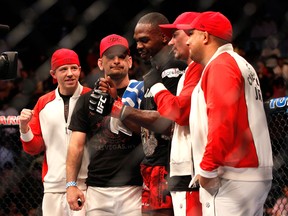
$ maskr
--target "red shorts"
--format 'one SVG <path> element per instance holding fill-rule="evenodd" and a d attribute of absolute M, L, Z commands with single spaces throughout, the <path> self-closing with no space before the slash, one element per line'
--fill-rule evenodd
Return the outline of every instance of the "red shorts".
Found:
<path fill-rule="evenodd" d="M 186 192 L 186 215 L 201 216 L 202 216 L 202 205 L 199 199 L 199 191 L 194 191 L 190 192 Z"/>
<path fill-rule="evenodd" d="M 141 172 L 143 179 L 144 187 L 143 185 L 142 200 L 142 211 L 144 212 L 153 210 L 166 209 L 171 209 L 173 208 L 171 195 L 170 194 L 168 190 L 168 183 L 166 179 L 168 173 L 164 166 L 156 166 L 150 167 L 152 166 L 141 165 Z"/>

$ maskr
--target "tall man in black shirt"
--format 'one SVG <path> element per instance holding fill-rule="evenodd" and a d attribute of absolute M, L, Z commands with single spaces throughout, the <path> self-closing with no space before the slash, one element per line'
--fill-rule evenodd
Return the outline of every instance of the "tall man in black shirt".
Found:
<path fill-rule="evenodd" d="M 187 65 L 184 61 L 176 60 L 170 46 L 168 46 L 169 39 L 161 30 L 159 26 L 161 24 L 168 24 L 169 22 L 167 18 L 161 13 L 152 12 L 141 17 L 137 23 L 134 32 L 134 38 L 136 42 L 138 51 L 141 57 L 145 61 L 150 61 L 151 65 L 151 69 L 143 76 L 144 84 L 144 97 L 141 104 L 141 109 L 146 110 L 158 110 L 149 88 L 154 84 L 155 76 L 161 78 L 161 81 L 170 92 L 176 95 L 177 86 L 178 82 L 184 71 Z M 161 133 L 156 133 L 143 127 L 141 134 L 145 157 L 141 165 L 141 173 L 143 177 L 144 187 L 142 197 L 142 207 L 143 215 L 173 215 L 173 208 L 171 196 L 169 192 L 168 184 L 171 185 L 171 180 L 169 176 L 169 161 L 171 137 L 172 134 L 171 129 L 172 123 L 165 134 Z"/>

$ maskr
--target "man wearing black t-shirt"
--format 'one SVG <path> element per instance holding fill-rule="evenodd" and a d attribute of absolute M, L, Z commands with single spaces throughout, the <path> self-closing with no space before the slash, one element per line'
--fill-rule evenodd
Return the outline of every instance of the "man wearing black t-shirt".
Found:
<path fill-rule="evenodd" d="M 151 65 L 151 69 L 143 76 L 144 84 L 144 97 L 141 105 L 141 109 L 146 110 L 157 110 L 157 107 L 150 89 L 155 78 L 155 75 L 161 77 L 161 81 L 164 85 L 172 94 L 176 95 L 177 85 L 179 80 L 187 66 L 186 62 L 175 59 L 171 48 L 168 44 L 170 38 L 163 34 L 159 26 L 161 24 L 168 24 L 169 22 L 163 14 L 152 12 L 141 17 L 137 23 L 134 32 L 134 38 L 136 42 L 138 51 L 141 57 L 145 61 L 150 61 Z M 170 123 L 166 133 L 157 133 L 154 131 L 142 127 L 142 143 L 145 153 L 145 157 L 141 165 L 141 173 L 143 177 L 144 187 L 142 197 L 142 207 L 143 215 L 173 215 L 173 210 L 172 199 L 169 191 L 168 184 L 171 186 L 175 184 L 169 176 L 169 161 L 171 138 L 172 133 L 171 130 L 172 123 Z"/>
<path fill-rule="evenodd" d="M 141 197 L 143 180 L 140 171 L 140 163 L 143 159 L 144 155 L 141 143 L 141 136 L 129 131 L 118 130 L 113 127 L 115 119 L 110 116 L 103 116 L 89 111 L 89 101 L 91 96 L 94 92 L 92 91 L 79 98 L 78 102 L 73 113 L 69 129 L 73 131 L 68 150 L 66 173 L 67 173 L 67 200 L 72 210 L 80 210 L 85 202 L 87 215 L 107 215 L 107 213 L 114 215 L 137 216 L 141 216 Z M 98 67 L 105 72 L 105 77 L 110 76 L 117 88 L 117 92 L 120 97 L 125 97 L 127 86 L 138 84 L 143 86 L 143 82 L 129 81 L 128 72 L 132 65 L 132 59 L 130 55 L 128 41 L 124 38 L 118 35 L 112 34 L 102 39 L 100 45 L 100 57 L 98 60 Z M 74 182 L 77 177 L 85 145 L 86 145 L 90 156 L 90 163 L 88 167 L 87 190 L 86 196 L 78 189 Z M 142 96 L 138 94 L 135 96 L 141 98 Z M 138 93 L 141 93 L 141 89 Z"/>

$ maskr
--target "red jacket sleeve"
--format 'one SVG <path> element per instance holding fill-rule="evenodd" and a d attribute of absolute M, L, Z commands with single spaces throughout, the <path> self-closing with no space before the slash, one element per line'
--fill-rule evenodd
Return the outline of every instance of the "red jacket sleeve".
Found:
<path fill-rule="evenodd" d="M 174 95 L 167 90 L 163 90 L 157 93 L 154 98 L 155 102 L 157 105 L 157 111 L 163 116 L 174 121 L 178 124 L 183 126 L 185 125 L 189 125 L 189 116 L 191 104 L 191 95 L 200 78 L 202 71 L 202 65 L 192 62 L 188 67 L 184 75 L 185 77 L 184 84 L 183 88 L 178 96 Z"/>
<path fill-rule="evenodd" d="M 42 135 L 42 133 L 39 118 L 39 114 L 47 102 L 52 101 L 55 96 L 54 91 L 52 91 L 49 95 L 44 98 L 45 97 L 40 97 L 36 104 L 34 108 L 34 113 L 32 118 L 30 122 L 29 121 L 29 126 L 33 134 L 34 135 L 32 140 L 27 142 L 26 142 L 21 139 L 23 150 L 27 153 L 33 155 L 39 154 L 45 150 L 45 144 Z"/>
<path fill-rule="evenodd" d="M 251 162 L 256 161 L 255 154 L 250 153 L 255 151 L 254 143 L 251 132 L 249 128 L 247 109 L 245 99 L 245 84 L 241 72 L 236 63 L 228 54 L 222 54 L 222 58 L 207 67 L 202 79 L 201 86 L 203 90 L 207 106 L 208 126 L 208 130 L 207 143 L 202 161 L 200 164 L 201 170 L 211 171 L 216 169 L 220 166 L 243 167 L 249 166 Z"/>
<path fill-rule="evenodd" d="M 26 142 L 21 139 L 23 150 L 27 153 L 32 155 L 36 155 L 42 152 L 45 148 L 44 141 L 42 137 L 41 129 L 39 121 L 39 113 L 37 109 L 36 105 L 34 109 L 34 114 L 29 124 L 31 131 L 32 129 L 33 135 L 34 135 L 32 140 L 27 142 Z"/>

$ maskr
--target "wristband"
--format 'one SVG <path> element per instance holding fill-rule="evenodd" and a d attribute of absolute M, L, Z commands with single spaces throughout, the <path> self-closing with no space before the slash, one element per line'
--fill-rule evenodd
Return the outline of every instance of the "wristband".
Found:
<path fill-rule="evenodd" d="M 66 185 L 66 189 L 72 186 L 77 186 L 77 182 L 73 181 L 69 181 L 71 182 L 67 182 Z"/>
<path fill-rule="evenodd" d="M 27 134 L 29 132 L 30 128 L 28 125 L 28 129 L 27 132 L 23 133 L 22 131 L 21 133 L 21 127 L 19 123 L 19 130 L 20 134 Z"/>
<path fill-rule="evenodd" d="M 113 104 L 111 112 L 111 116 L 116 118 L 120 118 L 121 116 L 121 112 L 124 105 L 120 97 L 118 97 Z"/>

